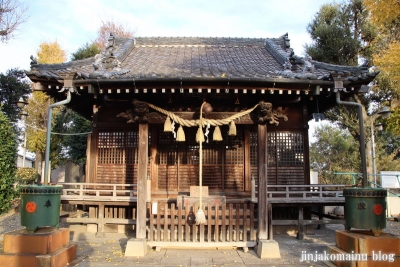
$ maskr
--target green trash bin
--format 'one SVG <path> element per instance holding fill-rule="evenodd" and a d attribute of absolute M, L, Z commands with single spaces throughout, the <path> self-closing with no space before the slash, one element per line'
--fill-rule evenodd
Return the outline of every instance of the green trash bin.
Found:
<path fill-rule="evenodd" d="M 29 185 L 27 186 L 21 186 L 20 189 L 21 207 L 20 211 L 21 221 L 21 225 L 26 227 L 29 233 L 34 233 L 39 227 L 54 227 L 58 229 L 59 225 L 60 210 L 60 206 L 62 190 L 62 186 L 58 185 L 57 186 L 41 185 Z"/>
<path fill-rule="evenodd" d="M 350 188 L 342 190 L 345 198 L 345 212 L 346 230 L 350 231 L 351 228 L 371 230 L 376 237 L 381 234 L 382 230 L 386 228 L 386 199 L 387 193 L 386 189 L 366 187 L 367 188 Z"/>

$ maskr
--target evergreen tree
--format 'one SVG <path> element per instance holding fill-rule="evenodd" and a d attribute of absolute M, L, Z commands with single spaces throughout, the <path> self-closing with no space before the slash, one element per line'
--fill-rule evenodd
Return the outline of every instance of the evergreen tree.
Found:
<path fill-rule="evenodd" d="M 15 123 L 20 117 L 19 115 L 20 111 L 16 104 L 18 100 L 22 97 L 26 100 L 31 91 L 30 85 L 26 79 L 24 71 L 17 69 L 11 69 L 6 72 L 6 74 L 0 73 L 0 104 L 4 113 L 8 116 L 10 122 Z"/>
<path fill-rule="evenodd" d="M 94 57 L 95 55 L 100 53 L 101 51 L 99 47 L 96 43 L 91 43 L 93 44 L 86 43 L 86 44 L 82 46 L 74 53 L 72 53 L 71 61 L 86 59 L 87 58 Z"/>
<path fill-rule="evenodd" d="M 308 23 L 307 30 L 313 40 L 312 44 L 305 45 L 306 53 L 310 55 L 314 60 L 335 64 L 344 65 L 358 65 L 359 56 L 369 57 L 371 53 L 369 46 L 371 41 L 376 37 L 374 29 L 367 20 L 368 14 L 361 0 L 351 0 L 347 3 L 337 4 L 323 4 L 315 16 L 311 23 Z"/>
<path fill-rule="evenodd" d="M 91 122 L 70 109 L 64 108 L 58 119 L 55 127 L 55 131 L 67 134 L 62 138 L 62 145 L 65 152 L 65 158 L 69 161 L 81 166 L 85 164 L 86 162 L 87 137 L 91 130 Z"/>
<path fill-rule="evenodd" d="M 16 137 L 10 122 L 5 114 L 1 110 L 1 105 L 0 108 L 0 139 L 2 143 L 0 147 L 0 214 L 8 211 L 10 204 L 13 199 L 15 195 L 14 185 L 16 169 L 17 152 Z"/>
<path fill-rule="evenodd" d="M 361 163 L 357 143 L 347 130 L 341 129 L 332 125 L 317 126 L 314 135 L 316 141 L 310 145 L 310 163 L 311 169 L 318 171 L 320 183 L 327 184 L 345 184 L 349 185 L 353 183 L 350 175 L 335 175 L 334 172 L 347 173 L 358 173 L 361 167 Z"/>

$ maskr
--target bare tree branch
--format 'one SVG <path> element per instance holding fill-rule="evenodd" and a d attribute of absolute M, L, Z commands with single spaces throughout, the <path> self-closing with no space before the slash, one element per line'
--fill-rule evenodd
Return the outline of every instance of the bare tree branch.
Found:
<path fill-rule="evenodd" d="M 121 37 L 126 37 L 131 38 L 134 36 L 135 32 L 128 28 L 128 26 L 119 23 L 112 20 L 102 20 L 100 28 L 98 30 L 98 35 L 97 39 L 93 42 L 102 49 L 104 49 L 110 34 Z"/>
<path fill-rule="evenodd" d="M 28 7 L 15 0 L 0 0 L 0 41 L 4 43 L 11 39 L 13 36 L 13 34 L 22 23 L 26 22 L 27 18 L 26 12 Z"/>

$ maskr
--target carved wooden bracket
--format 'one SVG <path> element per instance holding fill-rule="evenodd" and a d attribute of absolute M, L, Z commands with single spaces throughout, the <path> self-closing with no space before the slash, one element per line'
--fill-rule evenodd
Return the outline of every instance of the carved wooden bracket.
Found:
<path fill-rule="evenodd" d="M 125 112 L 122 112 L 117 115 L 117 117 L 121 117 L 127 119 L 127 123 L 132 123 L 136 122 L 143 123 L 148 123 L 149 107 L 147 103 L 142 101 L 134 100 L 133 103 L 133 109 L 129 109 Z"/>
<path fill-rule="evenodd" d="M 282 108 L 279 108 L 274 110 L 273 107 L 272 103 L 268 102 L 261 101 L 259 102 L 258 113 L 258 122 L 259 124 L 263 124 L 267 123 L 276 125 L 277 127 L 279 124 L 279 118 L 283 118 L 285 122 L 286 121 L 288 120 L 288 117 L 283 113 Z"/>

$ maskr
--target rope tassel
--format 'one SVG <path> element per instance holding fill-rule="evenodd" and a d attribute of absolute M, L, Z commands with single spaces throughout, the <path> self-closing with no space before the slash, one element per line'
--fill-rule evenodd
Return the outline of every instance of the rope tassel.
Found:
<path fill-rule="evenodd" d="M 195 218 L 196 216 L 196 224 L 203 224 L 207 222 L 204 212 L 200 206 L 197 212 Z"/>
<path fill-rule="evenodd" d="M 177 131 L 177 135 L 176 140 L 178 142 L 185 142 L 185 134 L 182 126 L 180 124 L 180 126 Z"/>
<path fill-rule="evenodd" d="M 236 136 L 236 126 L 234 121 L 231 121 L 229 124 L 229 128 L 228 135 L 231 136 Z"/>
<path fill-rule="evenodd" d="M 204 135 L 201 127 L 199 127 L 197 132 L 196 135 L 196 142 L 201 143 L 199 142 L 204 142 Z"/>
<path fill-rule="evenodd" d="M 221 141 L 223 140 L 222 136 L 221 131 L 218 125 L 215 128 L 214 132 L 213 133 L 213 140 L 216 141 Z"/>
<path fill-rule="evenodd" d="M 164 124 L 164 132 L 172 132 L 171 120 L 170 119 L 168 115 Z"/>

